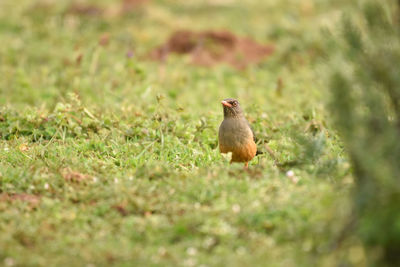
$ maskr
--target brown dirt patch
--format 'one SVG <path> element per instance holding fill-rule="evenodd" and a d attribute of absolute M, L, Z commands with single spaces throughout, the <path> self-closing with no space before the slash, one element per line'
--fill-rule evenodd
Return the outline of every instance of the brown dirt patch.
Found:
<path fill-rule="evenodd" d="M 69 168 L 65 168 L 61 170 L 61 174 L 66 181 L 73 182 L 78 182 L 76 183 L 82 182 L 91 178 L 92 178 L 92 176 L 85 174 L 80 173 L 76 171 L 74 171 Z"/>
<path fill-rule="evenodd" d="M 125 10 L 123 11 L 128 12 L 135 9 L 144 4 L 148 2 L 150 0 L 123 0 L 122 3 L 122 10 Z"/>
<path fill-rule="evenodd" d="M 20 201 L 28 203 L 31 207 L 36 207 L 40 202 L 40 196 L 29 194 L 24 193 L 14 194 L 3 193 L 1 194 L 0 195 L 0 201 L 9 202 Z"/>
<path fill-rule="evenodd" d="M 129 213 L 127 209 L 127 204 L 125 203 L 120 203 L 122 204 L 117 204 L 111 207 L 120 213 L 120 215 L 125 216 L 127 216 Z"/>
<path fill-rule="evenodd" d="M 194 32 L 187 30 L 183 30 L 173 33 L 166 43 L 153 50 L 150 54 L 151 58 L 156 60 L 165 61 L 166 57 L 171 53 L 180 54 L 189 54 L 193 63 L 202 66 L 212 66 L 221 63 L 225 63 L 239 69 L 243 69 L 252 64 L 257 64 L 264 60 L 269 55 L 273 53 L 274 47 L 270 45 L 262 45 L 251 39 L 238 37 L 232 33 L 227 31 L 212 31 Z"/>

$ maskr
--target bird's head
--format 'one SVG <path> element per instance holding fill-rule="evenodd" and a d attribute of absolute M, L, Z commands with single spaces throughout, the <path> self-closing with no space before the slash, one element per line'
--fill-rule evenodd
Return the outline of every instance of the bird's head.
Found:
<path fill-rule="evenodd" d="M 243 113 L 238 101 L 236 99 L 228 98 L 221 101 L 222 107 L 223 105 L 224 116 L 225 118 L 234 117 L 239 117 L 243 115 Z"/>

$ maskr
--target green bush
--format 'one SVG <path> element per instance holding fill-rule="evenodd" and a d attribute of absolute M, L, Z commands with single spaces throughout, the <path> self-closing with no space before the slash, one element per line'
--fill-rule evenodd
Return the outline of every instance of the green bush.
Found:
<path fill-rule="evenodd" d="M 399 13 L 394 2 L 371 1 L 364 4 L 361 17 L 344 17 L 341 29 L 341 36 L 332 40 L 336 49 L 331 55 L 332 62 L 336 64 L 330 79 L 330 87 L 332 95 L 330 108 L 349 155 L 351 159 L 355 178 L 354 199 L 354 207 L 357 224 L 357 231 L 368 249 L 370 260 L 382 265 L 399 266 L 400 262 L 400 140 L 400 26 Z"/>

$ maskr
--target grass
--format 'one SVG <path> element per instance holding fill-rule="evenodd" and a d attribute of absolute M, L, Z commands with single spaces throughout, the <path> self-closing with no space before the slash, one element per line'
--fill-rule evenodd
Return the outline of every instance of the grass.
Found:
<path fill-rule="evenodd" d="M 115 16 L 119 1 L 91 1 L 108 11 L 102 15 L 68 14 L 69 1 L 20 0 L 0 3 L 0 117 L 0 263 L 9 266 L 133 266 L 255 266 L 366 265 L 365 254 L 359 240 L 351 236 L 343 243 L 339 238 L 351 213 L 349 194 L 353 180 L 345 153 L 324 107 L 327 96 L 321 60 L 325 51 L 322 27 L 332 28 L 340 17 L 341 9 L 352 10 L 358 7 L 346 1 L 258 1 L 154 1 L 130 13 Z M 166 39 L 170 33 L 179 28 L 201 29 L 227 29 L 237 34 L 275 45 L 277 51 L 263 63 L 241 71 L 222 65 L 209 68 L 193 66 L 186 57 L 170 56 L 165 64 L 146 60 L 146 54 Z M 234 97 L 239 99 L 257 135 L 259 148 L 265 151 L 265 143 L 274 151 L 276 159 L 265 153 L 252 161 L 249 172 L 242 171 L 242 165 L 231 165 L 217 151 L 217 130 L 222 118 L 220 99 Z M 109 45 L 101 46 L 98 40 L 105 34 L 109 34 Z M 288 178 L 287 171 L 293 171 L 295 179 Z"/>

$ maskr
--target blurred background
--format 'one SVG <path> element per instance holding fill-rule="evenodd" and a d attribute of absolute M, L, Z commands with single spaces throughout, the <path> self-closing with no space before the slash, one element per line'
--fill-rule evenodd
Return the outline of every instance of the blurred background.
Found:
<path fill-rule="evenodd" d="M 300 72 L 323 53 L 320 32 L 321 27 L 333 27 L 337 22 L 343 9 L 351 10 L 358 6 L 348 1 L 339 1 L 334 5 L 329 1 L 258 1 L 254 0 L 238 1 L 134 1 L 1 1 L 1 28 L 2 34 L 1 63 L 1 103 L 25 104 L 36 105 L 45 103 L 51 105 L 71 91 L 79 92 L 83 100 L 110 107 L 130 103 L 149 88 L 149 96 L 158 92 L 168 95 L 172 103 L 183 102 L 193 104 L 206 103 L 231 95 L 252 99 L 259 99 L 264 96 L 264 92 L 274 90 L 279 79 L 301 93 L 306 88 L 296 88 L 299 81 L 287 77 L 290 72 Z M 217 36 L 186 36 L 187 41 L 176 39 L 170 50 L 179 50 L 179 42 L 191 42 L 194 46 L 188 50 L 166 55 L 160 52 L 177 31 L 188 31 L 193 34 L 198 34 L 214 32 Z M 319 79 L 309 73 L 302 75 L 300 79 Z M 290 101 L 298 102 L 294 94 Z M 215 66 L 218 71 L 211 70 L 210 65 Z M 238 72 L 228 66 L 243 70 Z M 194 65 L 204 66 L 197 69 Z"/>

